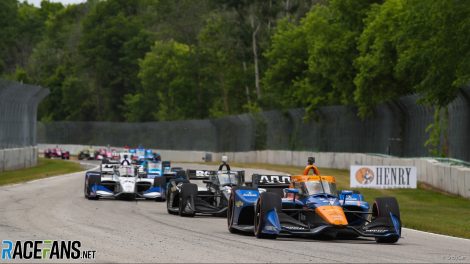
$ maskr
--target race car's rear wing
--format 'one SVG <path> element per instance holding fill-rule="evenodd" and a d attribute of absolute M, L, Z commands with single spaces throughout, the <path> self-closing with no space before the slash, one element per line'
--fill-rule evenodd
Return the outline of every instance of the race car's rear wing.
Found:
<path fill-rule="evenodd" d="M 115 167 L 118 167 L 119 165 L 120 164 L 107 163 L 103 163 L 105 164 L 101 164 L 101 173 L 104 174 L 113 174 L 114 172 Z"/>
<path fill-rule="evenodd" d="M 165 174 L 169 173 L 171 170 L 171 161 L 162 161 L 162 173 Z"/>
<path fill-rule="evenodd" d="M 186 173 L 189 179 L 194 179 L 205 180 L 209 179 L 209 177 L 213 175 L 217 175 L 217 171 L 213 170 L 196 170 L 188 169 Z"/>
<path fill-rule="evenodd" d="M 164 173 L 163 176 L 166 177 L 166 181 L 168 181 L 172 179 L 187 179 L 186 171 L 184 170 L 178 170 L 176 171 L 169 171 Z"/>
<path fill-rule="evenodd" d="M 258 188 L 262 188 L 269 192 L 274 192 L 280 194 L 282 197 L 284 188 L 289 188 L 291 181 L 291 180 L 290 176 L 286 175 L 271 175 L 257 174 L 253 174 L 252 177 L 252 187 Z"/>

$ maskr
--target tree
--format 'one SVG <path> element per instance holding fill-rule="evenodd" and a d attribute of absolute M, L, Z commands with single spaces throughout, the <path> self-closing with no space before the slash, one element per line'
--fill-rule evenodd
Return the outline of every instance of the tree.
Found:
<path fill-rule="evenodd" d="M 247 65 L 244 60 L 245 56 L 245 49 L 243 41 L 239 38 L 240 34 L 240 28 L 236 26 L 237 22 L 236 14 L 221 12 L 212 14 L 207 20 L 206 24 L 199 34 L 197 52 L 201 66 L 200 71 L 202 88 L 207 91 L 206 98 L 209 98 L 209 115 L 215 117 L 242 112 L 242 106 L 250 103 L 251 92 L 248 86 L 250 82 L 249 77 L 253 75 L 247 70 L 251 65 Z"/>
<path fill-rule="evenodd" d="M 361 1 L 349 0 L 345 1 L 331 0 L 326 4 L 316 4 L 299 25 L 286 21 L 280 24 L 272 39 L 272 44 L 266 55 L 270 63 L 264 80 L 267 85 L 272 85 L 271 96 L 286 98 L 287 106 L 299 105 L 307 107 L 310 111 L 324 105 L 339 104 L 353 105 L 353 95 L 355 88 L 354 84 L 355 70 L 353 66 L 353 62 L 359 54 L 356 49 L 357 39 L 362 31 L 363 25 L 363 20 L 373 1 Z"/>
<path fill-rule="evenodd" d="M 264 55 L 266 57 L 268 66 L 264 74 L 262 81 L 265 96 L 263 99 L 263 105 L 275 108 L 281 107 L 286 108 L 297 107 L 304 104 L 295 95 L 295 91 L 299 89 L 300 82 L 306 78 L 306 73 L 308 66 L 308 53 L 306 39 L 306 35 L 302 27 L 298 25 L 294 22 L 290 22 L 288 17 L 279 22 L 271 40 L 271 45 Z"/>
<path fill-rule="evenodd" d="M 142 22 L 137 18 L 141 1 L 110 0 L 103 2 L 98 2 L 83 21 L 83 34 L 80 40 L 79 50 L 85 61 L 84 67 L 88 68 L 92 79 L 93 95 L 97 111 L 96 116 L 97 120 L 122 120 L 122 116 L 120 110 L 124 103 L 123 98 L 125 94 L 133 93 L 139 85 L 137 77 L 138 67 L 136 61 L 148 51 L 152 42 L 146 31 L 142 29 Z"/>
<path fill-rule="evenodd" d="M 366 21 L 366 27 L 360 38 L 359 50 L 361 55 L 356 61 L 358 73 L 355 79 L 357 87 L 355 99 L 360 108 L 363 115 L 370 111 L 371 107 L 379 103 L 397 98 L 407 93 L 418 92 L 422 95 L 425 102 L 443 107 L 454 99 L 459 89 L 470 81 L 470 65 L 468 61 L 470 54 L 470 46 L 468 39 L 470 28 L 467 15 L 470 10 L 470 4 L 465 1 L 436 1 L 430 2 L 414 0 L 410 1 L 398 0 L 388 0 L 383 5 L 375 7 L 370 13 Z"/>
<path fill-rule="evenodd" d="M 192 117 L 195 109 L 194 94 L 195 86 L 191 76 L 191 58 L 192 54 L 189 46 L 175 41 L 156 41 L 150 50 L 140 62 L 140 69 L 138 75 L 142 83 L 142 88 L 136 93 L 125 96 L 125 116 L 127 120 L 132 121 L 159 120 L 174 120 Z"/>
<path fill-rule="evenodd" d="M 84 4 L 80 5 L 70 5 L 58 11 L 54 15 L 47 18 L 42 39 L 35 47 L 32 54 L 28 60 L 27 71 L 31 79 L 31 83 L 37 84 L 49 88 L 51 92 L 40 105 L 38 116 L 41 120 L 87 120 L 94 116 L 95 110 L 89 99 L 90 90 L 88 85 L 90 80 L 83 68 L 83 59 L 78 52 L 78 45 L 81 32 L 81 21 L 86 14 L 88 6 Z"/>
<path fill-rule="evenodd" d="M 13 50 L 15 33 L 15 26 L 17 23 L 18 17 L 17 4 L 17 0 L 5 0 L 0 2 L 0 74 L 6 70 L 13 70 L 7 66 L 11 64 L 13 60 L 9 53 Z"/>
<path fill-rule="evenodd" d="M 409 86 L 404 85 L 400 79 L 395 75 L 395 67 L 398 57 L 398 53 L 396 45 L 400 38 L 399 34 L 401 19 L 399 15 L 406 8 L 401 0 L 392 0 L 386 2 L 382 5 L 375 5 L 371 10 L 366 20 L 366 26 L 360 37 L 358 47 L 360 55 L 355 62 L 355 66 L 358 72 L 355 78 L 356 89 L 354 97 L 355 101 L 359 108 L 359 114 L 363 117 L 371 113 L 374 106 L 385 101 L 395 99 L 402 95 L 411 91 Z"/>

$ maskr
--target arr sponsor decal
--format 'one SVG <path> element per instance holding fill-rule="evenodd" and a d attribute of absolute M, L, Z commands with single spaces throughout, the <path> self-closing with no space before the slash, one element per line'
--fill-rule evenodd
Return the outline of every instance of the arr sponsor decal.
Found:
<path fill-rule="evenodd" d="M 39 259 L 47 260 L 54 260 L 79 259 L 83 260 L 90 259 L 95 259 L 96 250 L 81 250 L 81 241 L 68 241 L 46 240 L 34 240 L 36 241 L 28 240 L 24 241 L 2 240 L 1 249 L 1 260 L 41 260 Z"/>
<path fill-rule="evenodd" d="M 261 175 L 260 178 L 260 183 L 271 184 L 279 184 L 277 183 L 285 184 L 289 184 L 290 182 L 290 176 L 274 175 Z"/>
<path fill-rule="evenodd" d="M 417 188 L 417 172 L 416 167 L 408 166 L 382 166 L 352 165 L 350 168 L 350 187 L 371 188 Z"/>

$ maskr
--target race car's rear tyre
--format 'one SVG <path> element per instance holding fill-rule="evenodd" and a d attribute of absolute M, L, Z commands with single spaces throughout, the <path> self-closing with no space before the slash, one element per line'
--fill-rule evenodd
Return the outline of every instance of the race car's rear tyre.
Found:
<path fill-rule="evenodd" d="M 397 200 L 393 197 L 380 197 L 376 198 L 372 208 L 372 219 L 381 218 L 390 218 L 390 213 L 391 213 L 398 218 L 400 227 L 399 228 L 399 232 L 401 235 L 401 223 L 399 207 Z M 395 243 L 399 240 L 399 236 L 395 236 L 391 237 L 376 238 L 376 243 Z"/>
<path fill-rule="evenodd" d="M 234 207 L 235 199 L 235 194 L 236 190 L 257 190 L 256 188 L 248 187 L 233 187 L 231 191 L 231 194 L 229 198 L 228 204 L 227 215 L 227 219 L 228 229 L 230 233 L 241 233 L 243 232 L 233 227 L 234 219 L 234 215 L 235 205 Z"/>
<path fill-rule="evenodd" d="M 162 194 L 161 197 L 158 197 L 154 200 L 158 202 L 161 201 L 165 201 L 166 193 L 164 192 L 165 188 L 164 188 L 166 184 L 166 178 L 163 176 L 159 176 L 161 177 L 155 177 L 154 180 L 153 186 L 156 187 L 160 187 L 161 193 Z"/>
<path fill-rule="evenodd" d="M 258 238 L 273 239 L 277 238 L 277 234 L 266 234 L 262 233 L 263 228 L 265 225 L 265 217 L 269 211 L 274 209 L 278 212 L 281 212 L 282 208 L 282 201 L 280 196 L 274 193 L 267 192 L 263 192 L 258 199 L 257 204 L 255 211 L 254 222 L 254 235 Z"/>
<path fill-rule="evenodd" d="M 99 175 L 89 175 L 85 181 L 85 197 L 90 200 L 98 200 L 99 198 L 98 196 L 94 197 L 90 196 L 91 186 L 93 186 L 95 184 L 101 184 L 101 176 Z"/>
<path fill-rule="evenodd" d="M 179 199 L 179 215 L 182 216 L 193 217 L 195 214 L 195 204 L 194 202 L 197 195 L 198 189 L 197 185 L 192 183 L 183 183 L 181 187 L 181 190 Z M 190 212 L 186 210 L 189 206 Z"/>

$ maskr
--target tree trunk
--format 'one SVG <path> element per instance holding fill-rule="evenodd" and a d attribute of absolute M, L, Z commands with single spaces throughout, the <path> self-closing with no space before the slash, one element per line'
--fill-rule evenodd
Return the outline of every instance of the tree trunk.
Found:
<path fill-rule="evenodd" d="M 252 34 L 252 45 L 254 62 L 255 78 L 255 85 L 256 89 L 257 99 L 260 100 L 262 95 L 261 94 L 260 82 L 259 69 L 258 61 L 257 40 L 257 35 L 260 28 L 260 23 L 258 22 L 255 28 L 254 14 L 251 17 L 251 25 L 253 30 L 254 30 Z"/>
<path fill-rule="evenodd" d="M 247 101 L 247 103 L 251 105 L 251 101 L 249 88 L 247 84 L 245 82 L 245 90 Z M 243 70 L 245 75 L 246 75 L 247 69 L 246 63 L 244 60 L 243 65 Z"/>
<path fill-rule="evenodd" d="M 286 17 L 289 13 L 290 5 L 290 0 L 286 0 L 285 5 L 285 15 Z"/>
<path fill-rule="evenodd" d="M 226 115 L 230 114 L 229 99 L 229 93 L 228 88 L 225 82 L 225 78 L 224 74 L 220 74 L 222 75 L 219 75 L 219 79 L 222 86 L 222 92 L 223 102 L 224 114 Z"/>

